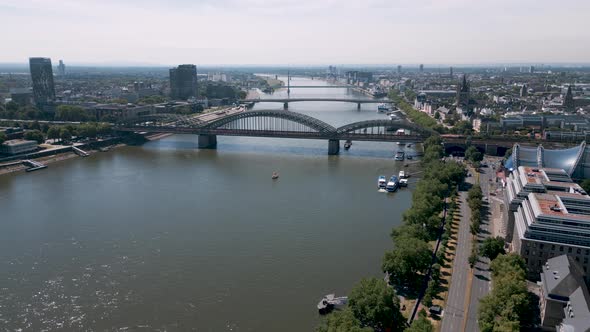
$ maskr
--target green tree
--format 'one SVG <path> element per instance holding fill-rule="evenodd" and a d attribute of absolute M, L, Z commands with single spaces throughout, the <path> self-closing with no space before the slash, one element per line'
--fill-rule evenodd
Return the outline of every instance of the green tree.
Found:
<path fill-rule="evenodd" d="M 494 238 L 490 237 L 486 238 L 481 245 L 480 252 L 482 256 L 487 257 L 491 260 L 493 260 L 501 254 L 505 254 L 504 246 L 505 242 L 502 237 L 499 236 Z"/>
<path fill-rule="evenodd" d="M 60 139 L 63 141 L 70 141 L 72 137 L 71 131 L 69 129 L 65 128 L 61 128 L 60 133 Z"/>
<path fill-rule="evenodd" d="M 33 130 L 25 132 L 24 137 L 24 138 L 28 140 L 32 140 L 37 141 L 38 144 L 42 144 L 45 141 L 44 136 L 42 132 L 38 130 Z"/>
<path fill-rule="evenodd" d="M 432 254 L 431 249 L 427 242 L 419 239 L 408 237 L 397 238 L 394 244 L 394 249 L 385 253 L 382 264 L 383 271 L 389 273 L 390 281 L 392 284 L 400 286 L 409 286 L 413 290 L 420 285 L 422 279 L 418 275 L 425 275 L 430 265 Z"/>
<path fill-rule="evenodd" d="M 48 139 L 60 139 L 61 131 L 59 127 L 55 126 L 52 126 L 48 129 L 47 134 Z"/>
<path fill-rule="evenodd" d="M 420 310 L 418 318 L 413 321 L 410 327 L 403 331 L 408 332 L 434 332 L 434 327 L 430 321 L 427 317 L 426 313 L 424 310 Z"/>
<path fill-rule="evenodd" d="M 465 154 L 465 159 L 466 159 L 472 162 L 479 162 L 483 160 L 483 154 L 477 150 L 478 149 L 473 146 L 469 146 L 466 151 Z"/>
<path fill-rule="evenodd" d="M 590 179 L 586 179 L 582 181 L 580 185 L 586 192 L 590 193 Z"/>
<path fill-rule="evenodd" d="M 55 115 L 56 120 L 67 121 L 88 121 L 89 117 L 83 107 L 72 105 L 61 105 L 57 107 L 56 116 Z"/>
<path fill-rule="evenodd" d="M 481 299 L 478 314 L 478 321 L 481 332 L 508 331 L 519 331 L 530 323 L 531 309 L 530 296 L 527 289 L 525 277 L 525 271 L 521 266 L 525 264 L 520 257 L 505 257 L 508 256 L 517 256 L 513 254 L 509 255 L 500 255 L 491 263 L 492 273 L 492 291 L 487 295 Z"/>
<path fill-rule="evenodd" d="M 322 320 L 321 324 L 317 327 L 316 332 L 371 332 L 374 330 L 369 327 L 361 327 L 359 319 L 356 319 L 350 308 L 340 311 L 336 311 L 328 315 Z"/>
<path fill-rule="evenodd" d="M 363 278 L 352 290 L 349 297 L 349 306 L 355 318 L 360 321 L 362 326 L 369 326 L 379 330 L 387 329 L 389 328 L 395 331 L 401 331 L 405 326 L 405 320 L 400 311 L 400 306 L 399 299 L 394 290 L 385 283 L 385 281 L 379 278 Z"/>

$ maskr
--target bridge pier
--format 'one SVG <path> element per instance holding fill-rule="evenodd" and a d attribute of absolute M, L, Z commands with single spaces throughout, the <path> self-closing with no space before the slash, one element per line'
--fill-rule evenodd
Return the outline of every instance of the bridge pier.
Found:
<path fill-rule="evenodd" d="M 217 145 L 217 142 L 216 135 L 199 134 L 198 139 L 198 148 L 201 149 L 215 149 Z"/>
<path fill-rule="evenodd" d="M 359 103 L 361 102 L 357 103 L 357 110 L 360 110 L 361 108 L 361 103 Z"/>
<path fill-rule="evenodd" d="M 288 102 L 284 102 L 283 108 L 285 109 L 283 110 L 288 110 Z"/>
<path fill-rule="evenodd" d="M 329 140 L 328 155 L 338 155 L 339 153 L 339 147 L 340 149 L 339 140 L 337 139 L 331 139 Z"/>

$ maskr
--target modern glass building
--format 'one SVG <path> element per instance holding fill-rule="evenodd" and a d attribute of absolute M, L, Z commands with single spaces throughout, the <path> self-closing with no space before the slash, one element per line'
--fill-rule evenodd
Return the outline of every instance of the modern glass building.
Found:
<path fill-rule="evenodd" d="M 169 69 L 170 81 L 170 85 L 171 97 L 174 99 L 186 100 L 192 97 L 197 97 L 197 69 L 195 65 L 189 64 L 183 64 L 185 65 L 180 65 L 176 68 Z"/>
<path fill-rule="evenodd" d="M 512 150 L 512 154 L 505 164 L 505 167 L 510 170 L 516 170 L 520 166 L 526 166 L 538 168 L 548 168 L 563 169 L 571 178 L 578 179 L 590 178 L 590 147 L 587 147 L 584 141 L 578 146 L 566 149 L 546 149 L 540 145 L 537 147 L 525 147 L 515 144 Z"/>
<path fill-rule="evenodd" d="M 33 88 L 33 98 L 38 107 L 42 109 L 45 109 L 47 105 L 51 105 L 55 100 L 55 91 L 52 67 L 50 58 L 30 58 L 29 60 L 31 77 Z"/>

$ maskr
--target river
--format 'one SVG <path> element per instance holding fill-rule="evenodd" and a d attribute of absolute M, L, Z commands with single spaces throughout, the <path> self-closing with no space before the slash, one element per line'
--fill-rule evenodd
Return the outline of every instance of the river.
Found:
<path fill-rule="evenodd" d="M 196 136 L 176 135 L 138 147 L 124 147 L 82 158 L 52 164 L 44 171 L 0 175 L 0 330 L 78 330 L 189 331 L 312 331 L 320 320 L 315 307 L 320 298 L 327 293 L 346 294 L 361 277 L 381 276 L 380 263 L 384 251 L 391 247 L 390 230 L 401 222 L 402 213 L 411 204 L 411 187 L 392 194 L 379 193 L 376 188 L 376 176 L 397 174 L 404 164 L 391 158 L 397 149 L 412 150 L 389 143 L 355 142 L 349 152 L 342 149 L 340 156 L 327 156 L 327 141 L 226 137 L 218 137 L 218 150 L 198 150 Z M 367 119 L 386 118 L 376 112 L 376 104 L 365 104 L 359 112 L 353 103 L 302 102 L 289 104 L 290 110 L 313 116 L 336 126 Z M 358 98 L 363 96 L 347 89 L 327 88 L 323 89 L 294 89 L 290 97 L 325 96 Z M 293 78 L 291 85 L 327 85 L 316 80 Z M 282 109 L 282 104 L 261 104 L 258 109 Z M 269 179 L 273 170 L 281 173 L 278 181 Z M 287 92 L 281 90 L 266 98 L 279 97 Z"/>

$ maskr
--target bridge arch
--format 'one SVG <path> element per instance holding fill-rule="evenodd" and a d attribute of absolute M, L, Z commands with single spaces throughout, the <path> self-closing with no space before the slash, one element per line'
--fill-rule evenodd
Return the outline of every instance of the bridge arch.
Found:
<path fill-rule="evenodd" d="M 411 135 L 418 136 L 416 135 L 424 136 L 431 135 L 432 132 L 422 127 L 420 127 L 412 123 L 406 121 L 386 120 L 367 120 L 357 122 L 342 126 L 336 129 L 337 134 L 340 135 L 368 134 L 395 135 L 398 129 L 407 129 L 411 131 Z"/>
<path fill-rule="evenodd" d="M 257 110 L 244 112 L 234 114 L 199 126 L 200 129 L 222 129 L 247 131 L 279 131 L 296 132 L 317 133 L 325 135 L 329 135 L 336 132 L 336 128 L 318 119 L 296 112 L 272 110 Z"/>

